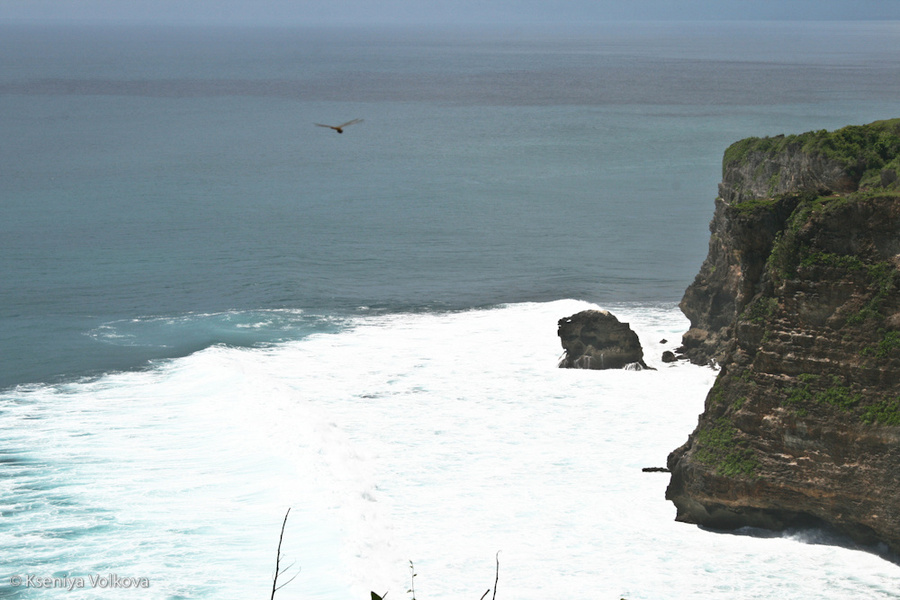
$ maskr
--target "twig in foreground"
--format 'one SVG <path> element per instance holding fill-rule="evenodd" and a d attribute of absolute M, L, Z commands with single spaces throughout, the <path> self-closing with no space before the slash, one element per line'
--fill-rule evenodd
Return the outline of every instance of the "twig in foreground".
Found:
<path fill-rule="evenodd" d="M 496 568 L 495 579 L 494 592 L 491 600 L 496 600 L 496 594 L 499 577 L 499 552 L 498 550 L 495 557 L 496 559 Z"/>
<path fill-rule="evenodd" d="M 276 565 L 273 580 L 272 592 L 271 593 L 270 600 L 274 600 L 275 593 L 295 579 L 297 576 L 297 573 L 286 582 L 279 586 L 278 581 L 279 576 L 285 573 L 292 567 L 294 562 L 283 570 L 280 569 L 281 553 L 281 548 L 287 519 L 291 509 L 289 507 L 284 518 L 279 539 L 276 557 Z"/>

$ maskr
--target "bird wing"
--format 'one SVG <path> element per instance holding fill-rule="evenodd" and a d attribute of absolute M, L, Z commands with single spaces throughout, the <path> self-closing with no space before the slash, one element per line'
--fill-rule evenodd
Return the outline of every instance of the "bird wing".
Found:
<path fill-rule="evenodd" d="M 343 128 L 353 124 L 359 123 L 363 121 L 363 119 L 359 118 L 357 118 L 342 124 L 337 127 L 339 128 Z"/>
<path fill-rule="evenodd" d="M 336 127 L 332 126 L 318 123 L 315 123 L 316 126 L 328 128 L 334 129 Z"/>

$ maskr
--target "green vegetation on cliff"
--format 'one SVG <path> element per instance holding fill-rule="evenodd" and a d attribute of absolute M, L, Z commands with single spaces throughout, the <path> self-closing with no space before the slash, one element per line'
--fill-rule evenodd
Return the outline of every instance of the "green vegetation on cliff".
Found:
<path fill-rule="evenodd" d="M 826 404 L 845 412 L 850 411 L 860 403 L 863 399 L 861 394 L 853 392 L 849 386 L 845 385 L 841 378 L 833 375 L 828 381 L 818 375 L 810 374 L 800 374 L 795 384 L 788 388 L 785 403 L 796 408 L 799 415 L 804 417 L 810 404 Z"/>
<path fill-rule="evenodd" d="M 739 431 L 732 425 L 728 419 L 723 417 L 718 419 L 712 425 L 700 430 L 697 439 L 698 449 L 696 455 L 697 460 L 715 469 L 717 474 L 729 477 L 744 476 L 752 476 L 756 471 L 758 464 L 754 451 L 740 437 Z"/>
<path fill-rule="evenodd" d="M 750 303 L 742 314 L 740 318 L 751 322 L 758 325 L 764 324 L 766 320 L 774 314 L 778 306 L 778 302 L 777 298 L 771 297 L 764 297 L 760 296 Z"/>
<path fill-rule="evenodd" d="M 881 400 L 867 407 L 862 416 L 863 423 L 876 423 L 889 426 L 900 426 L 900 395 L 892 400 Z"/>
<path fill-rule="evenodd" d="M 900 355 L 900 331 L 888 331 L 883 329 L 878 332 L 883 334 L 883 337 L 877 344 L 864 347 L 860 354 L 864 356 L 873 356 L 877 358 L 888 358 L 894 356 Z"/>
<path fill-rule="evenodd" d="M 869 319 L 879 319 L 884 318 L 880 311 L 882 305 L 897 288 L 898 275 L 896 269 L 888 262 L 879 262 L 867 265 L 866 271 L 873 293 L 866 305 L 858 312 L 847 319 L 847 324 L 857 324 Z"/>
<path fill-rule="evenodd" d="M 868 193 L 845 196 L 811 197 L 807 196 L 799 200 L 784 229 L 777 233 L 767 261 L 767 272 L 775 283 L 798 277 L 801 270 L 809 271 L 816 270 L 824 275 L 839 276 L 850 275 L 864 279 L 869 295 L 865 304 L 855 313 L 847 316 L 847 324 L 858 324 L 870 319 L 877 320 L 883 318 L 881 307 L 891 294 L 896 293 L 900 278 L 894 264 L 885 260 L 872 261 L 857 253 L 842 254 L 816 247 L 815 240 L 801 234 L 802 229 L 831 216 L 840 217 L 840 211 L 846 211 L 851 204 L 879 198 L 900 197 L 898 193 L 886 193 L 874 194 Z"/>
<path fill-rule="evenodd" d="M 752 215 L 767 211 L 771 211 L 778 206 L 780 199 L 773 197 L 766 197 L 747 200 L 732 206 L 734 211 L 741 214 Z"/>
<path fill-rule="evenodd" d="M 798 151 L 808 155 L 830 159 L 840 164 L 859 180 L 863 187 L 874 185 L 884 187 L 895 182 L 900 168 L 900 119 L 891 119 L 858 126 L 848 126 L 832 132 L 822 130 L 793 135 L 744 139 L 735 143 L 726 150 L 723 161 L 723 172 L 733 165 L 743 163 L 753 154 L 776 155 L 791 151 Z M 893 178 L 889 173 L 881 173 L 886 170 L 894 172 Z"/>

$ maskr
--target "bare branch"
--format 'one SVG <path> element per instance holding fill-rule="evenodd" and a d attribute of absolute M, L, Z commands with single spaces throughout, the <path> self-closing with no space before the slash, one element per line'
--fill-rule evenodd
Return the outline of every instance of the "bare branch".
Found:
<path fill-rule="evenodd" d="M 284 518 L 279 539 L 276 557 L 276 563 L 270 600 L 274 600 L 275 592 L 282 587 L 277 585 L 279 575 L 283 572 L 280 570 L 281 550 L 282 542 L 287 519 L 291 509 L 289 507 Z"/>
<path fill-rule="evenodd" d="M 298 575 L 299 577 L 299 572 L 298 572 L 286 582 L 278 586 L 275 591 L 282 589 L 284 587 L 293 581 Z"/>
<path fill-rule="evenodd" d="M 494 592 L 491 600 L 496 600 L 496 596 L 497 586 L 499 578 L 499 551 L 497 551 L 496 556 L 496 570 L 495 579 Z"/>

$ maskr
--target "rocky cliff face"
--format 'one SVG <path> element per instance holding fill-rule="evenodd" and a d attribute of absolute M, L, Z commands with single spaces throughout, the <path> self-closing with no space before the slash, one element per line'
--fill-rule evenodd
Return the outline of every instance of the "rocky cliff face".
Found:
<path fill-rule="evenodd" d="M 672 477 L 666 496 L 677 506 L 677 519 L 721 529 L 750 525 L 776 529 L 810 523 L 826 523 L 862 542 L 883 542 L 900 553 L 900 213 L 900 119 L 834 131 L 738 142 L 726 152 L 707 258 L 680 306 L 691 322 L 681 350 L 695 363 L 715 362 L 722 368 L 696 428 L 685 444 L 668 456 Z"/>

